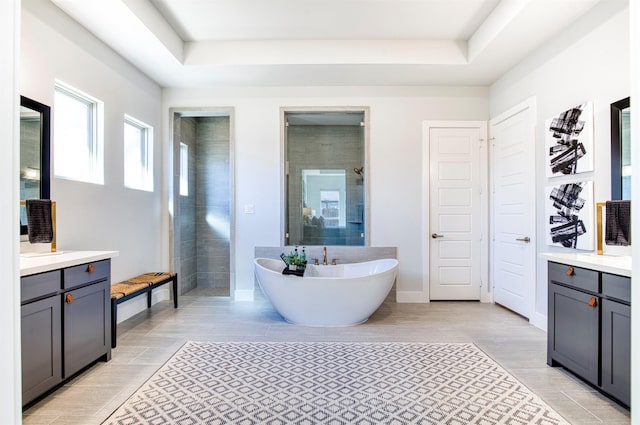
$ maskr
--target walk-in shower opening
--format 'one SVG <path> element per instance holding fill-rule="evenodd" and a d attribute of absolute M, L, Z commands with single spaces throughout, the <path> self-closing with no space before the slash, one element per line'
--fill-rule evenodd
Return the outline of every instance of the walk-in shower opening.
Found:
<path fill-rule="evenodd" d="M 174 187 L 174 244 L 174 265 L 180 276 L 180 294 L 191 292 L 198 295 L 231 296 L 233 291 L 232 266 L 232 233 L 233 225 L 232 166 L 231 117 L 229 112 L 213 112 L 196 111 L 175 113 L 173 122 L 174 172 L 176 183 Z"/>

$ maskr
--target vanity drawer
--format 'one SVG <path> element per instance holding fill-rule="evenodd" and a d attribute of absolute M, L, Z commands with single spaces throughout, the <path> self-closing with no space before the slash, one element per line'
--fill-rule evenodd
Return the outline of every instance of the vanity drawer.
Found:
<path fill-rule="evenodd" d="M 57 293 L 61 288 L 61 283 L 60 270 L 47 272 L 33 275 L 25 276 L 21 278 L 21 303 L 22 303 L 48 295 Z"/>
<path fill-rule="evenodd" d="M 110 259 L 87 263 L 72 267 L 67 268 L 63 270 L 64 276 L 63 285 L 63 289 L 69 289 L 89 283 L 109 279 L 110 271 Z"/>
<path fill-rule="evenodd" d="M 558 263 L 548 262 L 548 276 L 549 280 L 558 283 L 567 285 L 575 288 L 593 292 L 599 292 L 599 272 L 597 271 Z"/>
<path fill-rule="evenodd" d="M 625 302 L 630 303 L 630 290 L 631 281 L 629 277 L 620 276 L 606 273 L 602 273 L 602 292 L 604 296 L 617 299 Z"/>

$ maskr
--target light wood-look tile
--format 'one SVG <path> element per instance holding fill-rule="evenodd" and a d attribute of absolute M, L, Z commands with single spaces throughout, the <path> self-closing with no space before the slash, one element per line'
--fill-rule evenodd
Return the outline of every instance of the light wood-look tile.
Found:
<path fill-rule="evenodd" d="M 630 423 L 629 412 L 604 396 L 562 368 L 551 368 L 546 365 L 546 333 L 532 326 L 523 318 L 497 305 L 472 302 L 434 302 L 427 304 L 397 304 L 390 297 L 366 323 L 357 326 L 328 328 L 298 326 L 285 322 L 265 299 L 259 295 L 256 301 L 235 303 L 228 297 L 212 297 L 210 290 L 195 289 L 181 297 L 179 309 L 174 309 L 172 302 L 162 302 L 118 325 L 118 347 L 112 351 L 112 359 L 109 363 L 98 362 L 24 412 L 23 423 L 35 425 L 54 424 L 100 424 L 188 340 L 207 341 L 271 341 L 434 342 L 473 342 L 573 424 L 580 425 L 621 425 Z"/>

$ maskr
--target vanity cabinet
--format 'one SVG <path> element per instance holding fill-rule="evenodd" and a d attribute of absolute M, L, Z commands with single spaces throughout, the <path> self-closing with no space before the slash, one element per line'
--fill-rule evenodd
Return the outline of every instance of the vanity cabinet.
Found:
<path fill-rule="evenodd" d="M 551 360 L 547 363 L 559 363 L 594 385 L 598 385 L 599 333 L 599 305 L 590 305 L 593 296 L 589 294 L 552 283 L 550 284 L 549 321 L 554 325 L 548 328 L 548 356 Z"/>
<path fill-rule="evenodd" d="M 586 381 L 628 406 L 630 401 L 630 278 L 573 266 L 550 262 L 548 266 L 549 286 L 548 311 L 548 334 L 547 363 L 551 366 L 561 365 Z"/>
<path fill-rule="evenodd" d="M 63 300 L 64 357 L 64 368 L 65 378 L 72 375 L 100 357 L 110 352 L 110 282 L 108 273 L 86 278 L 73 283 L 73 287 L 81 286 L 76 289 L 65 291 L 62 296 Z M 83 286 L 87 280 L 93 278 L 90 284 Z M 65 283 L 67 277 L 65 272 Z"/>
<path fill-rule="evenodd" d="M 110 336 L 110 259 L 22 277 L 21 281 L 22 339 L 22 400 L 25 405 L 62 382 L 93 362 L 100 359 L 108 361 L 111 355 Z"/>
<path fill-rule="evenodd" d="M 62 382 L 62 324 L 61 305 L 58 293 L 61 286 L 60 270 L 22 278 L 21 305 L 22 370 L 22 394 L 23 404 L 28 402 Z"/>
<path fill-rule="evenodd" d="M 602 300 L 602 322 L 601 326 L 602 334 L 602 346 L 601 355 L 602 379 L 601 386 L 605 391 L 626 404 L 630 405 L 630 355 L 631 351 L 630 342 L 631 328 L 630 309 L 630 278 L 602 273 L 602 293 L 607 298 Z"/>

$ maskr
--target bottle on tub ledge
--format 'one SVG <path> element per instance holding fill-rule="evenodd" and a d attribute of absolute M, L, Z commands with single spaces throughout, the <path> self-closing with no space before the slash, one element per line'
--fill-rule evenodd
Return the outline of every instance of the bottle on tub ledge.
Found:
<path fill-rule="evenodd" d="M 298 251 L 298 247 L 296 246 L 294 251 L 291 251 L 289 255 L 281 254 L 280 257 L 286 265 L 285 269 L 281 272 L 284 274 L 293 274 L 299 276 L 303 276 L 304 272 L 306 268 L 306 254 L 304 246 L 301 254 Z"/>

